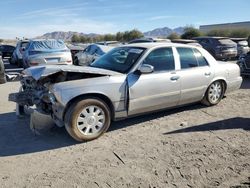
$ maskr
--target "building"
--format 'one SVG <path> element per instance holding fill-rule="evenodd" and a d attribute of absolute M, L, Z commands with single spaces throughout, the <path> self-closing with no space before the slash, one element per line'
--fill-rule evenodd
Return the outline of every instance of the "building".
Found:
<path fill-rule="evenodd" d="M 206 33 L 212 30 L 228 30 L 245 29 L 250 30 L 250 21 L 246 21 L 248 22 L 243 22 L 227 23 L 222 24 L 206 25 L 202 25 L 200 26 L 200 30 L 201 32 Z"/>

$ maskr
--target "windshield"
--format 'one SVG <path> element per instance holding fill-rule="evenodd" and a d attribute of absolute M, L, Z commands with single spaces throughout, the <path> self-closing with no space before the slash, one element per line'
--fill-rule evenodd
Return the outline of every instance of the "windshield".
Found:
<path fill-rule="evenodd" d="M 90 65 L 92 67 L 101 68 L 118 72 L 125 73 L 129 71 L 130 69 L 137 61 L 143 53 L 145 50 L 144 48 L 132 47 L 119 47 L 121 48 L 116 48 L 104 55 L 100 58 L 98 59 Z"/>

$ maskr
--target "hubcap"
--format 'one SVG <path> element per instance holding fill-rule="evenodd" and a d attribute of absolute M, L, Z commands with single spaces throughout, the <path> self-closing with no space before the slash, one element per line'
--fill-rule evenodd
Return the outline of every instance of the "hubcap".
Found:
<path fill-rule="evenodd" d="M 79 115 L 77 121 L 77 127 L 80 132 L 85 135 L 87 135 L 89 136 L 97 133 L 100 132 L 103 127 L 105 123 L 105 114 L 103 110 L 100 107 L 96 106 L 86 106 Z"/>
<path fill-rule="evenodd" d="M 216 82 L 212 84 L 209 89 L 209 95 L 208 95 L 210 102 L 215 103 L 216 103 L 220 100 L 222 93 L 222 87 L 220 83 L 218 82 Z"/>

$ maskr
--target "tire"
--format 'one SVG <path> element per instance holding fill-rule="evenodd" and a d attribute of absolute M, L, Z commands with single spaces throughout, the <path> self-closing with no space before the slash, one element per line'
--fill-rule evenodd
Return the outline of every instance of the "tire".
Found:
<path fill-rule="evenodd" d="M 202 104 L 203 104 L 207 106 L 211 106 L 216 105 L 221 101 L 223 97 L 225 92 L 225 88 L 222 82 L 223 81 L 216 81 L 212 83 L 208 88 L 204 97 L 202 101 L 201 100 Z"/>
<path fill-rule="evenodd" d="M 23 60 L 22 59 L 18 59 L 17 61 L 17 65 L 19 68 L 23 68 L 24 67 L 23 64 Z"/>
<path fill-rule="evenodd" d="M 79 65 L 79 61 L 77 57 L 75 57 L 74 61 L 74 65 L 80 66 Z"/>
<path fill-rule="evenodd" d="M 86 141 L 90 141 L 96 139 L 106 132 L 108 129 L 111 123 L 111 115 L 110 110 L 106 103 L 101 100 L 102 99 L 94 98 L 87 98 L 76 102 L 71 105 L 66 113 L 65 118 L 65 126 L 68 133 L 77 141 L 81 142 Z"/>

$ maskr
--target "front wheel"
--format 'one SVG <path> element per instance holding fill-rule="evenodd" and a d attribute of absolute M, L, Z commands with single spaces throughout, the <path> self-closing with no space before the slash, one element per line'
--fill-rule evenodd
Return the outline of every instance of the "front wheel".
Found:
<path fill-rule="evenodd" d="M 220 102 L 224 95 L 225 90 L 222 82 L 220 81 L 216 81 L 212 83 L 208 88 L 204 97 L 202 101 L 202 103 L 208 106 L 210 106 L 218 104 Z"/>
<path fill-rule="evenodd" d="M 93 140 L 99 137 L 108 130 L 109 127 L 111 122 L 111 114 L 109 108 L 106 104 L 106 103 L 99 99 L 93 98 L 89 99 L 85 99 L 77 102 L 71 105 L 69 109 L 66 113 L 65 119 L 65 123 L 66 129 L 71 136 L 76 140 L 81 142 Z"/>

